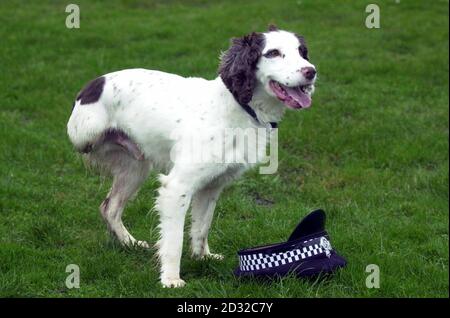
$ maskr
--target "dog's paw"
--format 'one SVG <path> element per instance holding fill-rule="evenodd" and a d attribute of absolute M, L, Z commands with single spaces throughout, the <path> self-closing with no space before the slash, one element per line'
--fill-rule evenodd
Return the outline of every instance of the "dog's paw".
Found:
<path fill-rule="evenodd" d="M 192 257 L 199 260 L 223 260 L 224 258 L 225 257 L 221 254 L 210 253 L 202 255 L 194 254 L 193 253 Z"/>
<path fill-rule="evenodd" d="M 161 281 L 163 288 L 177 288 L 184 287 L 186 283 L 185 282 L 185 281 L 179 278 L 175 279 L 166 278 L 162 278 Z"/>
<path fill-rule="evenodd" d="M 205 255 L 201 258 L 204 259 L 208 259 L 219 260 L 223 260 L 224 258 L 224 256 L 222 254 L 210 253 Z"/>
<path fill-rule="evenodd" d="M 148 249 L 150 249 L 150 246 L 148 242 L 144 241 L 137 241 L 136 240 L 135 245 L 141 248 Z"/>
<path fill-rule="evenodd" d="M 121 243 L 123 244 L 123 246 L 130 248 L 137 248 L 150 249 L 150 246 L 148 242 L 144 241 L 132 240 L 130 240 L 126 242 Z"/>

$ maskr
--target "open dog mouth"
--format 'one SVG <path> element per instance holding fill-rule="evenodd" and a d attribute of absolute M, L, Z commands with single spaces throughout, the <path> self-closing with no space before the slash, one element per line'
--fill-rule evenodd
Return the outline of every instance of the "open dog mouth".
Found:
<path fill-rule="evenodd" d="M 296 109 L 307 108 L 311 106 L 311 95 L 310 93 L 311 89 L 311 85 L 302 85 L 295 87 L 291 87 L 285 86 L 277 82 L 272 80 L 269 84 L 272 90 L 280 101 L 281 101 L 287 106 L 291 108 Z"/>

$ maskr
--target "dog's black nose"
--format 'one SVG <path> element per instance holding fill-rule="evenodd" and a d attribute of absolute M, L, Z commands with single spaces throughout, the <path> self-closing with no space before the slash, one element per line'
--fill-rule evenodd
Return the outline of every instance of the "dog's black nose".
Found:
<path fill-rule="evenodd" d="M 306 79 L 311 80 L 315 78 L 316 72 L 315 68 L 311 67 L 302 67 L 300 71 Z"/>

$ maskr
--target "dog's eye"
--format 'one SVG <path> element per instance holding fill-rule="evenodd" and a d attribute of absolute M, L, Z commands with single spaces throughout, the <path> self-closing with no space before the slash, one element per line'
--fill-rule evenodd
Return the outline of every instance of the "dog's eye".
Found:
<path fill-rule="evenodd" d="M 272 58 L 276 57 L 281 56 L 281 55 L 280 51 L 276 49 L 271 49 L 273 50 L 270 50 L 266 53 L 263 55 L 267 58 Z"/>
<path fill-rule="evenodd" d="M 299 46 L 299 48 L 298 48 L 300 56 L 302 56 L 305 60 L 309 60 L 308 55 L 308 51 L 306 47 L 304 46 Z"/>

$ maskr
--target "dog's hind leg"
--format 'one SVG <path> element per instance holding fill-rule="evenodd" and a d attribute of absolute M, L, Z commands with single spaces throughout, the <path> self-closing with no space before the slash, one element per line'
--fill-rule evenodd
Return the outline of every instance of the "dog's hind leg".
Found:
<path fill-rule="evenodd" d="M 123 224 L 122 219 L 122 215 L 127 202 L 138 190 L 147 177 L 149 169 L 149 164 L 145 161 L 138 161 L 130 158 L 125 166 L 123 163 L 120 168 L 115 170 L 114 173 L 113 185 L 107 197 L 100 206 L 100 212 L 110 231 L 124 246 L 140 246 L 145 248 L 149 248 L 148 242 L 142 241 L 138 241 L 130 234 Z"/>
<path fill-rule="evenodd" d="M 224 186 L 218 185 L 209 186 L 197 191 L 193 197 L 191 213 L 192 218 L 190 235 L 191 233 L 191 242 L 192 256 L 199 259 L 208 258 L 223 259 L 222 254 L 214 254 L 210 252 L 208 241 L 208 235 L 217 201 Z"/>

